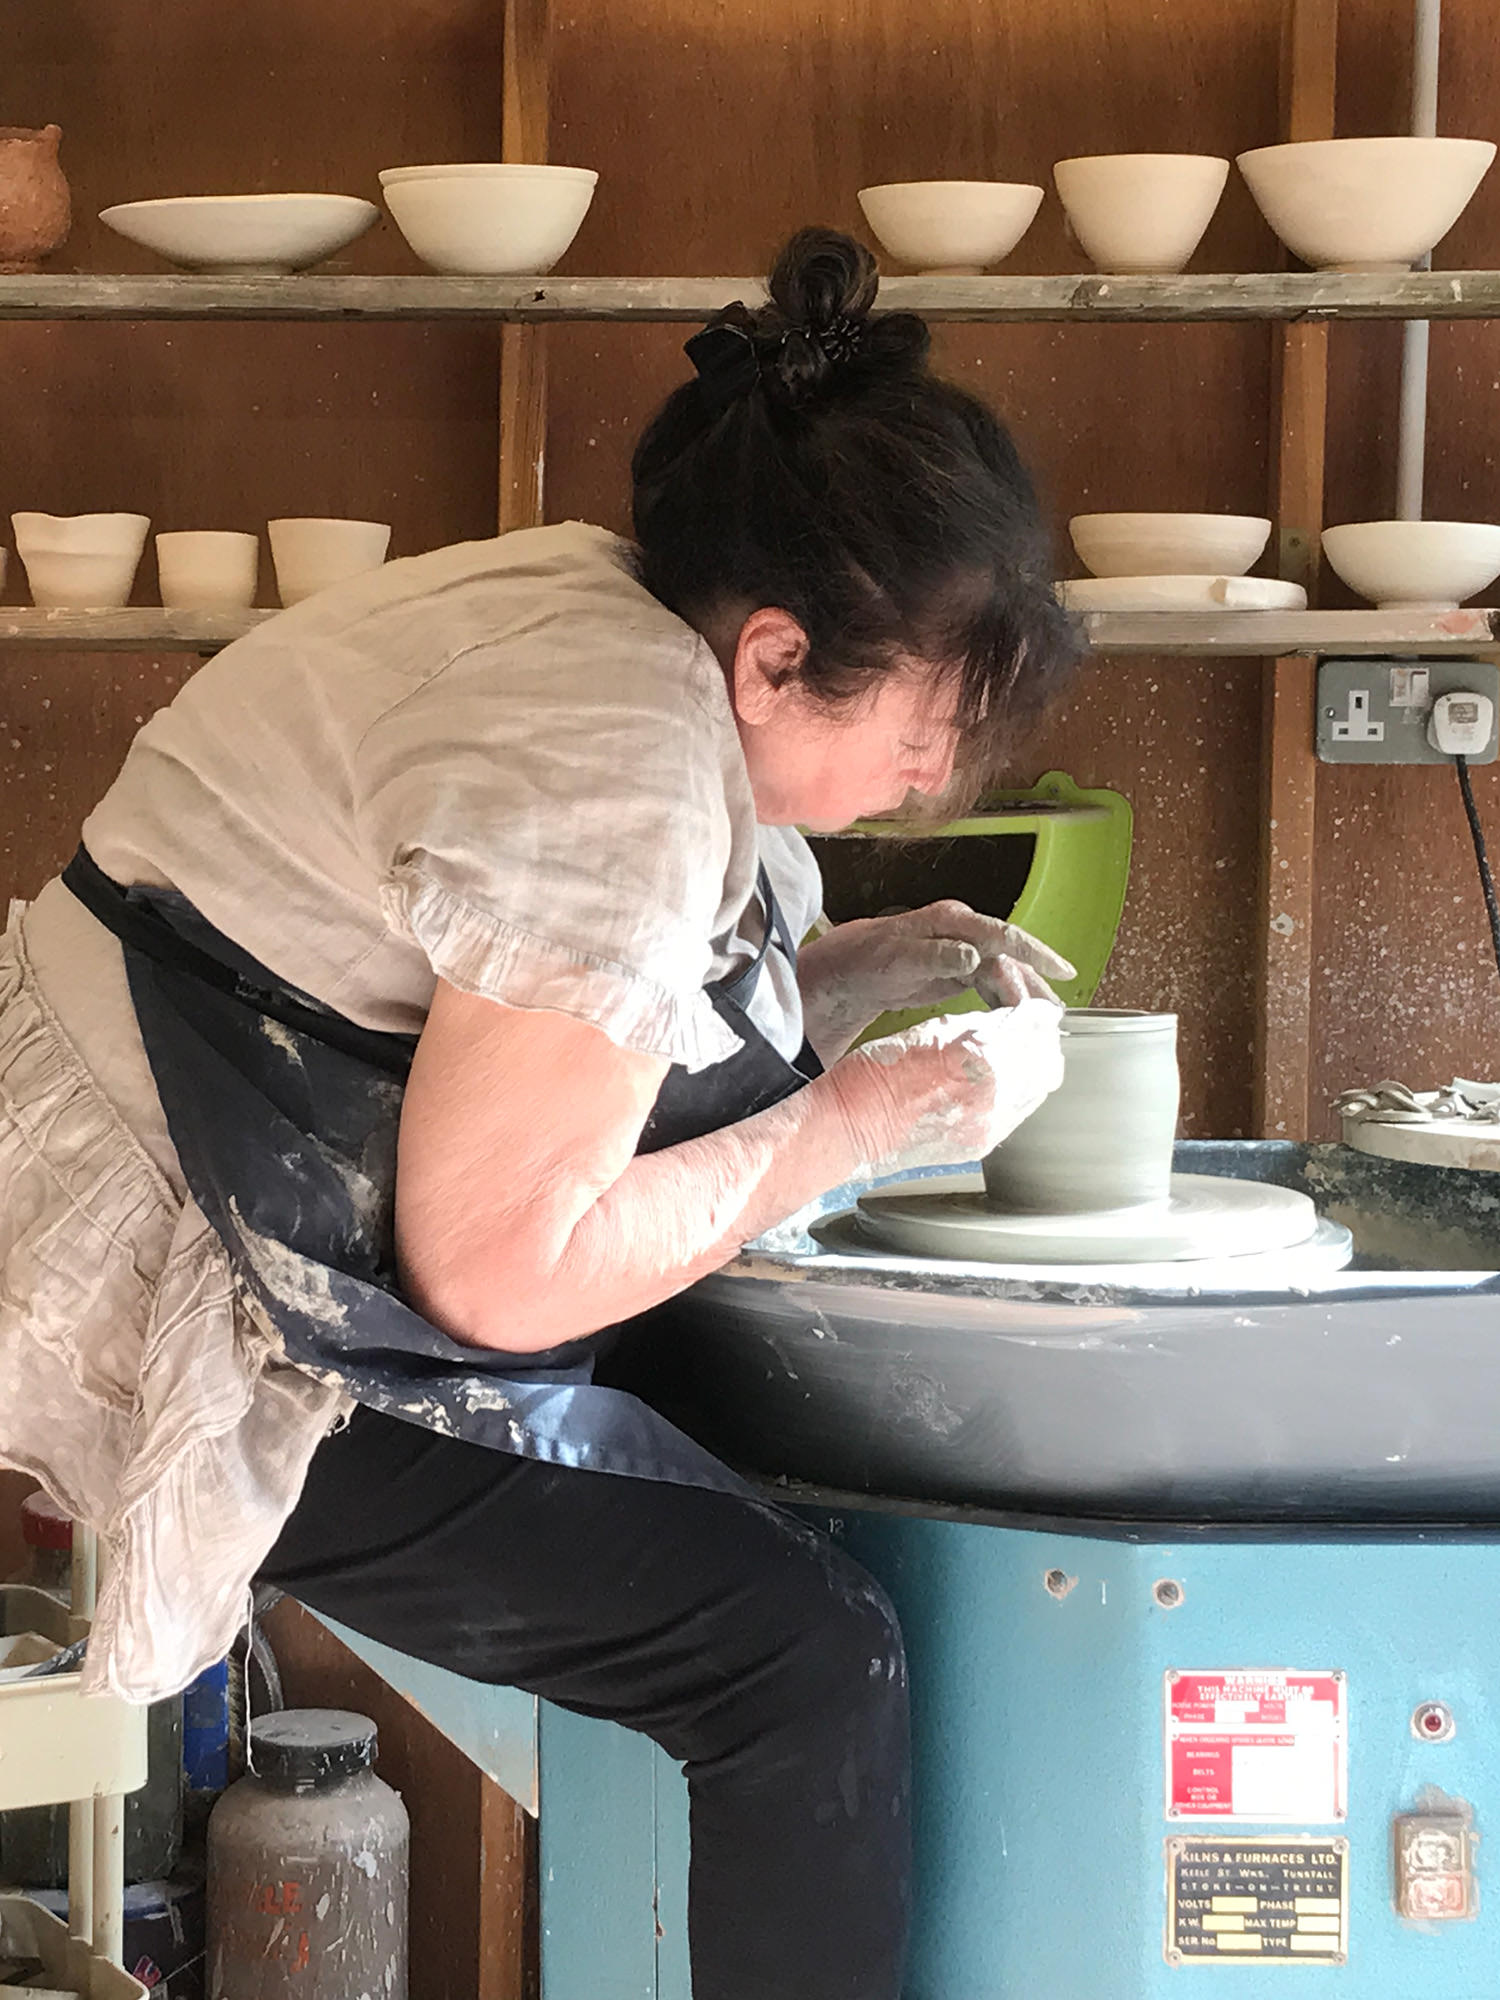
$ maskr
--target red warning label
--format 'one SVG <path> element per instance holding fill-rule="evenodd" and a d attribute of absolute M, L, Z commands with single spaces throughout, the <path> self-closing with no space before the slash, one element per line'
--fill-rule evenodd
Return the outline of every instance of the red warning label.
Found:
<path fill-rule="evenodd" d="M 1327 1823 L 1345 1818 L 1346 1722 L 1345 1683 L 1342 1674 L 1281 1669 L 1175 1670 L 1166 1673 L 1164 1751 L 1167 1817 Z"/>

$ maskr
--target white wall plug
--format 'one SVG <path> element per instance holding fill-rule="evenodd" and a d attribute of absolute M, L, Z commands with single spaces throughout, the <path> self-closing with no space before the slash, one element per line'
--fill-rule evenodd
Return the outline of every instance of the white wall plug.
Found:
<path fill-rule="evenodd" d="M 1472 757 L 1482 755 L 1489 745 L 1494 718 L 1494 704 L 1489 696 L 1466 691 L 1452 691 L 1436 696 L 1428 719 L 1427 734 L 1429 745 L 1446 755 Z"/>

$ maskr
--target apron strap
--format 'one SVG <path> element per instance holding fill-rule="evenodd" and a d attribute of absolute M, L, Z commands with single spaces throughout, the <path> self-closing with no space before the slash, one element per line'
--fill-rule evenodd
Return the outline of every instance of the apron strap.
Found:
<path fill-rule="evenodd" d="M 414 1038 L 365 1028 L 342 1016 L 299 1001 L 283 987 L 259 985 L 179 932 L 151 901 L 133 895 L 104 872 L 81 844 L 62 874 L 63 883 L 92 915 L 121 942 L 159 967 L 192 977 L 254 1012 L 266 1016 L 322 1044 L 404 1078 L 410 1066 Z"/>
<path fill-rule="evenodd" d="M 757 893 L 763 909 L 764 923 L 762 940 L 753 958 L 740 971 L 711 988 L 740 1007 L 747 1009 L 759 984 L 760 977 L 773 942 L 780 948 L 795 971 L 797 960 L 797 949 L 791 938 L 766 868 L 762 862 L 757 875 Z"/>

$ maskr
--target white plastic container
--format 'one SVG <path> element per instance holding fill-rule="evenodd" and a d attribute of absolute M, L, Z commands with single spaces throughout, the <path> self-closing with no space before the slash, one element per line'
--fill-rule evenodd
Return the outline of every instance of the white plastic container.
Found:
<path fill-rule="evenodd" d="M 389 524 L 328 517 L 282 518 L 267 524 L 281 602 L 287 608 L 322 590 L 384 564 L 392 532 Z"/>

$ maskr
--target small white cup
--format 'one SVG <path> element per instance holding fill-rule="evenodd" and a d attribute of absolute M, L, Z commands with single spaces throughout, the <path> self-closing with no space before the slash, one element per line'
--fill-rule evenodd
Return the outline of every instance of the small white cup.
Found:
<path fill-rule="evenodd" d="M 389 524 L 337 518 L 290 518 L 269 521 L 269 536 L 281 602 L 288 608 L 321 590 L 384 564 L 391 535 Z"/>
<path fill-rule="evenodd" d="M 11 515 L 17 551 L 27 572 L 34 603 L 40 608 L 109 609 L 122 607 L 128 601 L 149 525 L 149 517 L 126 513 L 107 513 L 60 517 L 30 511 Z"/>
<path fill-rule="evenodd" d="M 259 539 L 255 534 L 230 531 L 175 531 L 156 534 L 155 540 L 162 605 L 174 609 L 234 610 L 253 605 L 258 577 Z"/>

